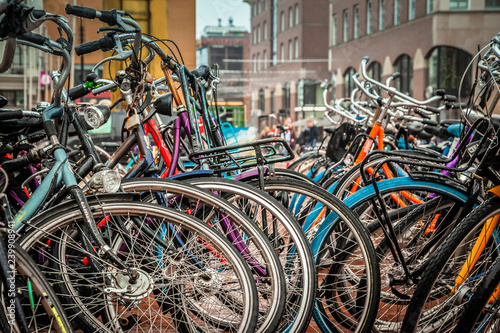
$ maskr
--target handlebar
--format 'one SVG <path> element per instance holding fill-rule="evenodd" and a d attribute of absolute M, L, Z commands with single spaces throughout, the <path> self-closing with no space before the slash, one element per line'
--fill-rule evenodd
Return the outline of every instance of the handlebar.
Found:
<path fill-rule="evenodd" d="M 383 84 L 369 77 L 367 74 L 366 66 L 370 58 L 365 56 L 361 62 L 362 74 L 365 79 L 372 84 L 378 86 L 387 91 L 390 95 L 394 95 L 401 99 L 408 101 L 416 105 L 426 105 L 439 100 L 442 98 L 439 96 L 435 96 L 423 101 L 417 100 L 398 91 L 394 88 Z"/>
<path fill-rule="evenodd" d="M 111 26 L 118 24 L 118 14 L 125 14 L 125 12 L 114 10 L 98 11 L 92 8 L 81 6 L 75 6 L 68 3 L 65 8 L 66 14 L 72 15 L 83 18 L 92 19 L 92 20 L 96 18 L 105 23 Z"/>
<path fill-rule="evenodd" d="M 80 56 L 86 54 L 94 52 L 100 50 L 105 51 L 109 51 L 115 47 L 115 41 L 111 34 L 108 33 L 103 37 L 97 40 L 92 41 L 76 46 L 75 49 L 76 54 Z"/>
<path fill-rule="evenodd" d="M 210 74 L 210 70 L 208 66 L 206 65 L 201 65 L 199 68 L 192 71 L 191 70 L 191 74 L 198 78 L 202 77 L 200 78 L 206 79 L 208 78 Z"/>
<path fill-rule="evenodd" d="M 7 110 L 4 109 L 0 110 L 0 120 L 19 119 L 20 119 L 24 117 L 31 117 L 40 118 L 41 116 L 42 115 L 38 112 L 34 111 L 12 110 Z"/>

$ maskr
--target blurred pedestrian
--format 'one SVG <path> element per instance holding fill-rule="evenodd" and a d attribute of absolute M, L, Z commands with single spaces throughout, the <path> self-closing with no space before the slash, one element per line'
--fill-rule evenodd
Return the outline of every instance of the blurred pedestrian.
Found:
<path fill-rule="evenodd" d="M 308 147 L 315 147 L 318 139 L 319 137 L 319 132 L 317 127 L 311 119 L 307 123 L 307 128 L 306 126 L 298 138 L 298 142 L 301 146 Z"/>

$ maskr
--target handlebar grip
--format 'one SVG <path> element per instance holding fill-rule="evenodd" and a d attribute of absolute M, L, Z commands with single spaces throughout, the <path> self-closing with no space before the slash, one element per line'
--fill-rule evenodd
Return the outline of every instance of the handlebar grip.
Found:
<path fill-rule="evenodd" d="M 100 50 L 104 51 L 108 51 L 114 48 L 115 44 L 113 37 L 106 35 L 100 39 L 82 44 L 75 47 L 75 51 L 77 55 L 81 55 L 86 54 Z"/>
<path fill-rule="evenodd" d="M 30 32 L 28 33 L 26 33 L 20 36 L 19 39 L 27 41 L 42 46 L 49 43 L 48 37 L 47 39 L 46 37 Z"/>
<path fill-rule="evenodd" d="M 199 68 L 192 71 L 190 72 L 197 78 L 201 77 L 206 79 L 209 75 L 210 74 L 210 70 L 208 66 L 204 65 L 201 65 Z"/>
<path fill-rule="evenodd" d="M 450 102 L 453 102 L 457 101 L 457 97 L 453 95 L 444 95 L 443 98 L 443 100 Z"/>
<path fill-rule="evenodd" d="M 396 72 L 392 74 L 393 80 L 395 80 L 401 77 L 401 74 L 398 72 Z"/>
<path fill-rule="evenodd" d="M 117 24 L 117 21 L 118 17 L 116 9 L 111 9 L 113 10 L 100 11 L 101 15 L 99 18 L 99 20 L 111 26 Z"/>
<path fill-rule="evenodd" d="M 424 119 L 422 122 L 423 124 L 433 126 L 438 126 L 438 123 L 436 121 Z"/>
<path fill-rule="evenodd" d="M 22 110 L 14 110 L 12 111 L 0 111 L 0 120 L 17 119 L 23 118 L 23 114 Z"/>
<path fill-rule="evenodd" d="M 414 111 L 414 112 L 422 117 L 422 118 L 426 119 L 430 119 L 430 116 L 417 109 L 415 110 Z"/>
<path fill-rule="evenodd" d="M 326 91 L 330 90 L 331 86 L 332 88 L 332 83 L 330 82 L 325 86 L 325 90 L 328 90 Z"/>
<path fill-rule="evenodd" d="M 86 95 L 90 92 L 90 89 L 85 86 L 86 85 L 82 83 L 82 84 L 76 86 L 68 90 L 68 96 L 71 100 L 75 100 L 82 97 Z"/>
<path fill-rule="evenodd" d="M 370 61 L 370 57 L 369 56 L 365 56 L 365 58 L 364 56 L 362 61 L 366 62 L 366 63 Z"/>
<path fill-rule="evenodd" d="M 38 9 L 35 9 L 31 12 L 33 16 L 36 19 L 38 19 L 46 15 L 47 14 L 46 11 Z"/>
<path fill-rule="evenodd" d="M 440 113 L 441 111 L 437 108 L 430 106 L 426 105 L 428 106 L 423 107 L 423 109 L 424 109 L 431 112 L 436 113 Z"/>
<path fill-rule="evenodd" d="M 66 4 L 65 10 L 66 14 L 68 14 L 76 16 L 83 18 L 94 19 L 96 18 L 97 12 L 95 9 L 81 6 L 75 6 L 70 4 Z"/>
<path fill-rule="evenodd" d="M 100 40 L 95 40 L 90 42 L 89 42 L 79 45 L 75 47 L 75 51 L 78 56 L 90 53 L 97 51 L 101 49 Z"/>
<path fill-rule="evenodd" d="M 30 164 L 30 162 L 28 156 L 22 156 L 17 158 L 4 161 L 2 164 L 2 168 L 3 168 L 8 172 L 18 170 Z"/>

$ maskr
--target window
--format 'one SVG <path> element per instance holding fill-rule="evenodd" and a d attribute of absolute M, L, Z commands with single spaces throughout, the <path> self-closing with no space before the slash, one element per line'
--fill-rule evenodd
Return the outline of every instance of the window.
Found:
<path fill-rule="evenodd" d="M 280 52 L 281 50 L 281 62 L 283 63 L 285 58 L 284 55 L 285 51 L 284 49 L 284 45 L 285 44 L 281 43 Z"/>
<path fill-rule="evenodd" d="M 394 25 L 398 25 L 400 22 L 400 0 L 395 0 L 394 5 Z"/>
<path fill-rule="evenodd" d="M 268 36 L 268 30 L 267 21 L 264 21 L 263 28 L 263 40 L 267 40 Z"/>
<path fill-rule="evenodd" d="M 275 114 L 275 110 L 276 108 L 275 103 L 276 105 L 275 96 L 275 91 L 271 91 L 271 97 L 270 95 L 271 104 L 271 108 L 270 112 L 271 114 Z"/>
<path fill-rule="evenodd" d="M 24 91 L 22 90 L 0 90 L 0 95 L 4 96 L 7 99 L 8 103 L 7 105 L 11 107 L 19 107 L 23 108 L 24 106 Z"/>
<path fill-rule="evenodd" d="M 263 52 L 263 60 L 262 58 L 263 63 L 263 67 L 264 69 L 267 68 L 267 62 L 268 64 L 267 56 L 267 52 L 265 49 Z"/>
<path fill-rule="evenodd" d="M 293 11 L 291 6 L 289 9 L 289 28 L 293 27 Z"/>
<path fill-rule="evenodd" d="M 252 37 L 253 41 L 253 45 L 254 44 L 258 43 L 256 42 L 257 40 L 257 32 L 255 27 L 254 26 L 253 31 L 252 35 L 253 33 L 253 39 Z"/>
<path fill-rule="evenodd" d="M 264 114 L 265 112 L 265 94 L 263 89 L 262 88 L 259 90 L 258 99 L 258 107 Z"/>
<path fill-rule="evenodd" d="M 256 55 L 254 55 L 256 54 L 252 55 L 252 72 L 256 72 Z"/>
<path fill-rule="evenodd" d="M 256 4 L 253 4 L 252 7 L 252 16 L 256 16 Z"/>
<path fill-rule="evenodd" d="M 428 86 L 432 86 L 435 89 L 445 89 L 448 94 L 458 95 L 458 88 L 463 75 L 472 58 L 472 57 L 469 53 L 453 47 L 439 46 L 432 50 L 427 60 L 428 74 Z M 465 77 L 461 91 L 462 93 L 462 97 L 468 97 L 468 93 L 471 88 L 471 82 L 472 78 L 470 70 Z"/>
<path fill-rule="evenodd" d="M 293 58 L 293 47 L 292 40 L 289 40 L 288 47 L 289 45 L 289 51 L 288 49 L 289 56 L 289 60 L 292 60 Z"/>
<path fill-rule="evenodd" d="M 415 14 L 416 0 L 409 0 L 409 12 L 408 19 L 411 20 L 415 19 Z"/>
<path fill-rule="evenodd" d="M 257 56 L 257 71 L 260 71 L 261 69 L 260 57 L 260 53 L 258 53 Z"/>
<path fill-rule="evenodd" d="M 359 30 L 359 7 L 357 4 L 354 8 L 354 28 L 353 26 L 354 32 L 354 37 L 355 39 L 358 38 L 359 34 L 358 32 Z"/>
<path fill-rule="evenodd" d="M 285 29 L 285 15 L 283 11 L 281 13 L 281 31 L 284 31 Z"/>
<path fill-rule="evenodd" d="M 403 93 L 408 93 L 406 94 L 412 95 L 413 68 L 413 62 L 409 55 L 404 54 L 404 55 L 399 56 L 396 60 L 394 64 L 394 72 L 398 72 L 401 74 L 400 78 L 396 81 L 395 85 L 398 90 Z"/>
<path fill-rule="evenodd" d="M 450 10 L 461 10 L 468 9 L 469 7 L 469 1 L 467 0 L 450 0 Z"/>
<path fill-rule="evenodd" d="M 284 109 L 287 113 L 290 109 L 290 87 L 288 83 L 285 83 L 282 88 L 282 109 Z"/>
<path fill-rule="evenodd" d="M 367 23 L 366 33 L 369 34 L 371 33 L 372 15 L 372 4 L 371 0 L 368 0 L 367 3 L 367 12 L 366 25 Z"/>
<path fill-rule="evenodd" d="M 488 9 L 496 9 L 500 8 L 500 0 L 485 0 L 485 8 Z"/>
<path fill-rule="evenodd" d="M 304 105 L 316 105 L 316 93 L 318 84 L 317 84 L 308 80 L 304 81 Z"/>
<path fill-rule="evenodd" d="M 346 42 L 347 42 L 348 38 L 348 11 L 346 8 L 343 13 L 343 41 Z"/>
<path fill-rule="evenodd" d="M 297 3 L 295 6 L 295 25 L 298 25 L 299 23 L 299 6 Z"/>
<path fill-rule="evenodd" d="M 261 34 L 260 23 L 257 27 L 257 42 L 260 43 L 261 41 Z"/>
<path fill-rule="evenodd" d="M 295 40 L 295 58 L 298 59 L 299 57 L 299 44 L 298 37 L 296 37 Z"/>
<path fill-rule="evenodd" d="M 260 14 L 262 11 L 262 1 L 259 0 L 258 3 L 258 13 Z"/>
<path fill-rule="evenodd" d="M 380 31 L 384 29 L 384 14 L 385 0 L 380 0 L 379 3 L 379 31 Z"/>
<path fill-rule="evenodd" d="M 429 14 L 433 12 L 434 10 L 434 1 L 432 0 L 427 0 L 427 6 L 426 13 Z"/>
<path fill-rule="evenodd" d="M 357 72 L 354 70 L 355 69 L 351 67 L 347 69 L 344 75 L 344 96 L 350 96 L 352 91 L 354 88 L 354 83 L 352 79 L 353 75 Z"/>
<path fill-rule="evenodd" d="M 337 15 L 334 15 L 333 18 L 333 22 L 332 39 L 332 45 L 336 45 L 337 43 Z"/>

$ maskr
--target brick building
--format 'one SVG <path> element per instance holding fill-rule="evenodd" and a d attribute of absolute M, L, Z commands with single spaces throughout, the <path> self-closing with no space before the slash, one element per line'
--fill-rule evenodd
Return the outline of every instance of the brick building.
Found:
<path fill-rule="evenodd" d="M 361 72 L 360 63 L 364 56 L 370 56 L 369 75 L 379 80 L 384 80 L 395 71 L 401 72 L 401 77 L 396 83 L 397 88 L 419 99 L 424 99 L 426 89 L 444 88 L 450 93 L 458 95 L 458 88 L 462 75 L 473 56 L 477 53 L 478 45 L 485 46 L 500 30 L 500 1 L 490 0 L 330 0 L 330 34 L 328 57 L 328 68 L 331 73 L 337 98 L 348 95 L 353 88 L 352 75 L 357 72 Z M 472 75 L 469 71 L 465 77 L 461 95 L 465 98 L 472 82 Z M 457 116 L 449 114 L 444 117 Z"/>
<path fill-rule="evenodd" d="M 147 0 L 133 1 L 111 0 L 35 0 L 26 3 L 30 6 L 43 9 L 49 12 L 67 17 L 74 34 L 75 45 L 95 40 L 101 37 L 104 33 L 97 34 L 97 29 L 106 25 L 98 20 L 81 19 L 65 14 L 65 7 L 67 3 L 94 8 L 98 10 L 118 8 L 131 13 L 141 26 L 143 32 L 149 33 L 161 39 L 170 39 L 175 41 L 179 47 L 187 67 L 194 68 L 196 44 L 195 31 L 195 17 L 191 14 L 196 11 L 196 0 Z M 14 62 L 10 70 L 0 76 L 0 93 L 9 99 L 9 107 L 15 107 L 29 109 L 36 106 L 38 101 L 48 101 L 51 95 L 50 84 L 45 86 L 42 74 L 59 68 L 59 60 L 55 57 L 34 49 L 18 45 Z M 94 52 L 83 57 L 73 56 L 74 62 L 73 71 L 70 80 L 76 84 L 106 55 L 101 52 Z M 35 32 L 56 39 L 60 36 L 54 23 L 49 22 L 38 28 Z M 158 60 L 151 70 L 155 78 L 163 75 Z M 111 72 L 116 73 L 121 67 L 121 63 L 115 62 Z M 97 98 L 110 98 L 109 94 L 102 94 Z M 98 73 L 107 77 L 107 65 L 105 70 Z M 0 53 L 3 52 L 4 43 L 0 43 Z M 118 91 L 113 98 L 119 95 Z"/>
<path fill-rule="evenodd" d="M 224 109 L 221 116 L 223 122 L 229 122 L 236 127 L 240 127 L 245 126 L 244 104 L 245 82 L 243 75 L 245 68 L 250 65 L 243 61 L 249 57 L 249 33 L 245 27 L 235 26 L 231 17 L 227 26 L 223 26 L 219 18 L 219 26 L 205 26 L 201 39 L 197 41 L 197 49 L 196 54 L 197 66 L 218 64 L 220 68 L 219 76 L 221 81 L 217 88 L 217 104 Z"/>
<path fill-rule="evenodd" d="M 322 81 L 331 79 L 328 69 L 327 55 L 328 51 L 328 25 L 329 21 L 328 10 L 329 0 L 245 0 L 251 7 L 251 19 L 250 72 L 245 74 L 249 82 L 248 88 L 251 93 L 246 95 L 247 117 L 254 119 L 261 115 L 289 115 L 296 119 L 308 116 L 301 112 L 307 106 L 312 111 L 316 105 L 321 105 L 321 94 L 319 86 Z"/>

